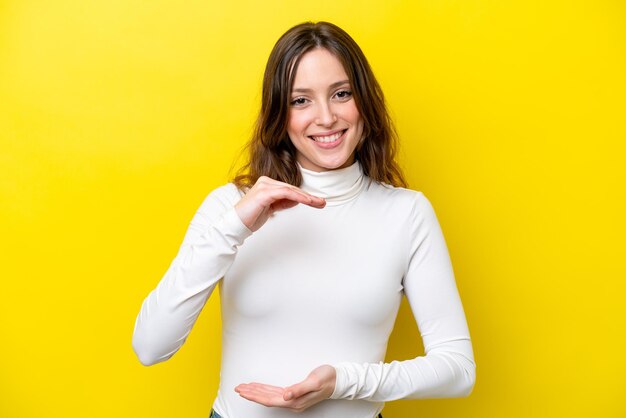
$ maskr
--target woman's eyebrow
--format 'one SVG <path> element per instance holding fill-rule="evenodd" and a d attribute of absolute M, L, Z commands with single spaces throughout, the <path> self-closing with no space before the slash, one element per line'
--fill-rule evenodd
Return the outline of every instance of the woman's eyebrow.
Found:
<path fill-rule="evenodd" d="M 349 83 L 349 80 L 342 80 L 331 84 L 328 89 L 332 89 L 342 85 L 345 84 Z M 296 92 L 302 92 L 307 93 L 312 91 L 312 89 L 302 88 L 296 88 L 291 91 Z"/>

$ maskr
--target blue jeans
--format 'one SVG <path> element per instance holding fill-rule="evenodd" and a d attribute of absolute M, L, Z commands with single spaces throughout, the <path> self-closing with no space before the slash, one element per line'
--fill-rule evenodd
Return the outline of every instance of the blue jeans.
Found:
<path fill-rule="evenodd" d="M 222 418 L 219 414 L 212 409 L 209 418 Z M 383 418 L 382 414 L 379 414 L 377 418 Z"/>

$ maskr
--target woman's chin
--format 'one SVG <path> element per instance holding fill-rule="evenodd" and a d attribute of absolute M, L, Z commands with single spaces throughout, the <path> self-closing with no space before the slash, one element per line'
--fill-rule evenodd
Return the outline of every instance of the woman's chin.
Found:
<path fill-rule="evenodd" d="M 314 162 L 308 164 L 309 169 L 313 171 L 319 171 L 317 172 L 334 170 L 344 168 L 352 164 L 348 162 L 348 159 L 338 159 L 336 160 L 318 160 Z M 307 168 L 307 165 L 303 165 L 303 167 Z"/>

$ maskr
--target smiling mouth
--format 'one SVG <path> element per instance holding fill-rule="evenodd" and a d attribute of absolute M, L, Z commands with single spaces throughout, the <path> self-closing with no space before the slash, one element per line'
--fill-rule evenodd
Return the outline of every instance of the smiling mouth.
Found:
<path fill-rule="evenodd" d="M 308 137 L 317 142 L 325 143 L 329 143 L 337 141 L 347 130 L 348 129 L 344 129 L 334 134 L 326 136 L 310 136 Z"/>

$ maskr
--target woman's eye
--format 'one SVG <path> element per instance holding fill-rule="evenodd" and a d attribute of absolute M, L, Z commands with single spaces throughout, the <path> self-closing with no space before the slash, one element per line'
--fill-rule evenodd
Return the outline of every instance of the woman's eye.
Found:
<path fill-rule="evenodd" d="M 294 105 L 298 106 L 300 105 L 304 105 L 306 103 L 306 99 L 304 98 L 297 98 L 293 100 L 292 99 L 291 104 Z"/>
<path fill-rule="evenodd" d="M 348 90 L 342 90 L 336 93 L 336 94 L 338 98 L 343 99 L 350 97 L 352 94 L 352 92 Z"/>

